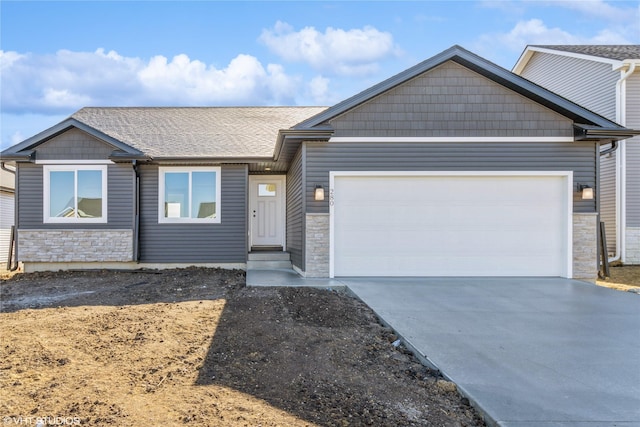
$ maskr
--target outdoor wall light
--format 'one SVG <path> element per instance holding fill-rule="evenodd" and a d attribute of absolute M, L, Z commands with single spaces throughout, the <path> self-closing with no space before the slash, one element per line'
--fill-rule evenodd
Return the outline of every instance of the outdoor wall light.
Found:
<path fill-rule="evenodd" d="M 323 201 L 325 198 L 324 189 L 321 185 L 317 185 L 315 186 L 314 195 L 314 200 L 317 201 Z"/>
<path fill-rule="evenodd" d="M 584 185 L 579 183 L 577 185 L 578 192 L 582 193 L 581 194 L 581 198 L 584 200 L 590 200 L 594 199 L 594 189 L 588 185 Z"/>

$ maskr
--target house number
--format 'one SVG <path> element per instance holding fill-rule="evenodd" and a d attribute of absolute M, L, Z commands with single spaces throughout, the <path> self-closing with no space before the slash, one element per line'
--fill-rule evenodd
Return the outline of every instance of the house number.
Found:
<path fill-rule="evenodd" d="M 334 206 L 334 190 L 335 189 L 331 188 L 329 194 L 329 204 L 330 206 Z"/>

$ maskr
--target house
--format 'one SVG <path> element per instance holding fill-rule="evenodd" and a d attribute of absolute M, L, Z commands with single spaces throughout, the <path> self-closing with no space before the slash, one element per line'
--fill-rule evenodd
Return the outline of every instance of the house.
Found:
<path fill-rule="evenodd" d="M 14 225 L 14 197 L 15 191 L 14 170 L 9 168 L 0 168 L 0 269 L 3 269 L 8 264 L 12 226 Z"/>
<path fill-rule="evenodd" d="M 512 71 L 619 124 L 636 129 L 640 128 L 640 45 L 552 45 L 548 46 L 527 46 Z M 600 201 L 599 210 L 606 229 L 607 248 L 611 261 L 620 260 L 626 264 L 640 264 L 640 138 L 636 137 L 626 140 L 621 140 L 615 147 L 603 146 L 600 158 Z"/>
<path fill-rule="evenodd" d="M 306 277 L 373 276 L 553 276 L 594 279 L 597 271 L 598 161 L 601 146 L 631 136 L 635 132 L 569 101 L 458 46 L 453 47 L 332 107 L 156 108 L 84 108 L 57 125 L 2 152 L 2 160 L 17 165 L 18 199 L 17 207 L 18 257 L 27 270 L 96 267 L 170 267 L 200 265 L 245 268 L 250 253 L 264 249 L 289 253 L 294 269 Z M 90 209 L 80 209 L 85 198 Z"/>

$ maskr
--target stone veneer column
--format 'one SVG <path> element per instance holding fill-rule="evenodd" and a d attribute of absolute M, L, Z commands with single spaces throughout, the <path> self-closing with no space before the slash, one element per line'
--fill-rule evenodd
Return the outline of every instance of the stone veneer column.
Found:
<path fill-rule="evenodd" d="M 329 268 L 330 256 L 329 252 L 330 244 L 330 219 L 329 214 L 307 214 L 305 224 L 306 229 L 305 254 L 305 277 L 329 277 Z"/>
<path fill-rule="evenodd" d="M 55 263 L 76 262 L 129 262 L 133 260 L 133 230 L 70 230 L 66 229 L 52 230 L 18 230 L 18 240 L 19 260 L 23 262 L 51 262 Z"/>
<path fill-rule="evenodd" d="M 625 264 L 640 264 L 640 227 L 627 227 L 625 231 L 625 241 L 626 245 L 625 252 Z"/>
<path fill-rule="evenodd" d="M 595 282 L 597 277 L 598 265 L 597 245 L 598 239 L 598 228 L 597 223 L 598 215 L 595 213 L 573 213 L 573 278 Z"/>

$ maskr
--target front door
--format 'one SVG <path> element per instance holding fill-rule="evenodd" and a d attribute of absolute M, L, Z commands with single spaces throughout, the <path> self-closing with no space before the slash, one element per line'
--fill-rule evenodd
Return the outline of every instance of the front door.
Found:
<path fill-rule="evenodd" d="M 250 194 L 250 237 L 251 247 L 284 247 L 285 227 L 284 202 L 285 204 L 285 176 L 279 176 L 266 175 L 262 176 L 249 176 Z"/>

